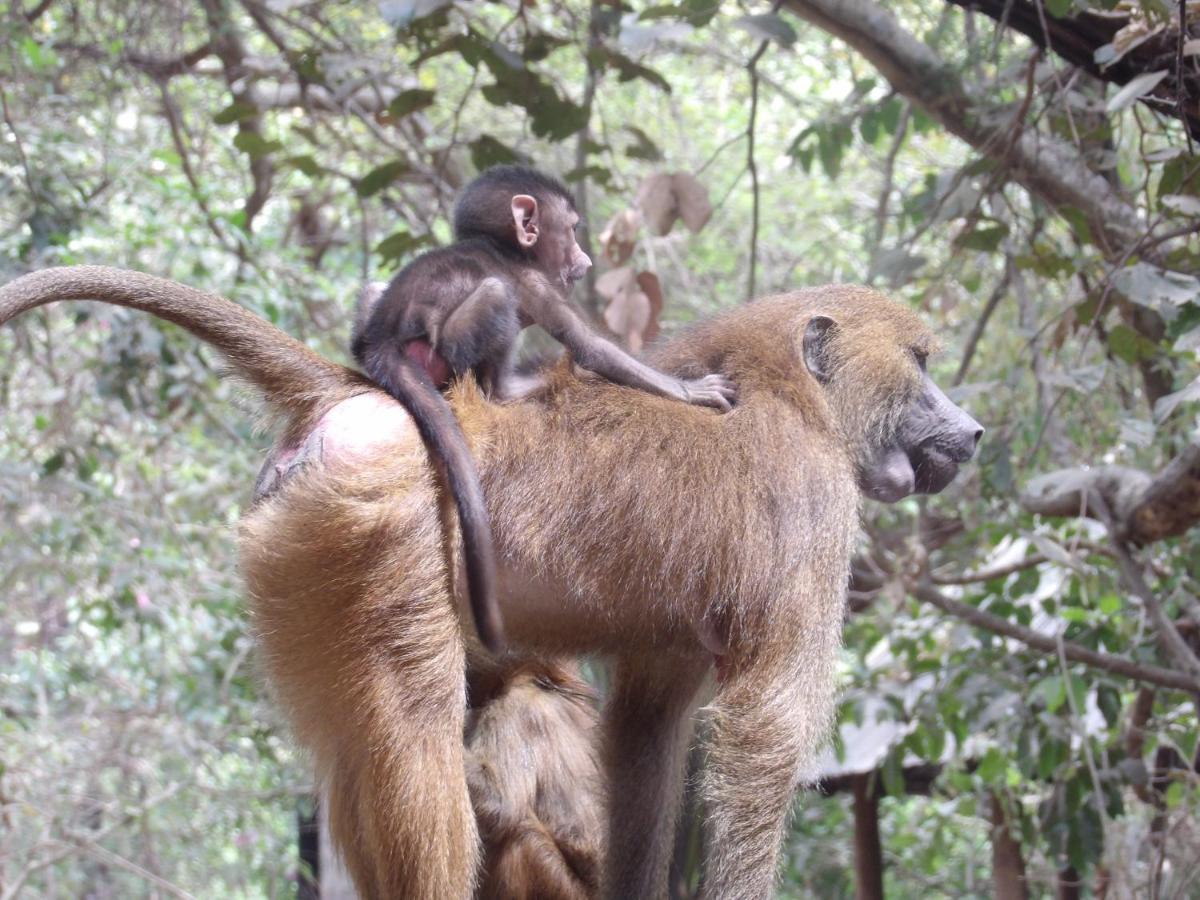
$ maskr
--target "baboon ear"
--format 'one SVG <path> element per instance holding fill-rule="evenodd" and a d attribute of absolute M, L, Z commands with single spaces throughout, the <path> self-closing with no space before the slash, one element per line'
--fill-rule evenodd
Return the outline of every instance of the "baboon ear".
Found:
<path fill-rule="evenodd" d="M 803 340 L 803 352 L 805 364 L 808 370 L 819 383 L 826 384 L 832 376 L 831 343 L 837 332 L 837 323 L 832 319 L 823 315 L 818 315 L 810 319 L 805 329 Z"/>
<path fill-rule="evenodd" d="M 539 212 L 537 199 L 530 195 L 519 194 L 511 197 L 511 210 L 515 228 L 516 240 L 521 247 L 528 249 L 534 246 L 538 239 Z"/>

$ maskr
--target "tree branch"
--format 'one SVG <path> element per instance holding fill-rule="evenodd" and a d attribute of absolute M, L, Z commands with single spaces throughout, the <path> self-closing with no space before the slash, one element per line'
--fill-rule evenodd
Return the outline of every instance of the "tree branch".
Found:
<path fill-rule="evenodd" d="M 1139 546 L 1182 534 L 1200 522 L 1200 444 L 1193 443 L 1155 476 L 1124 466 L 1105 466 L 1059 470 L 1031 480 L 1021 494 L 1020 503 L 1027 511 L 1048 516 L 1101 518 L 1101 511 L 1106 509 L 1111 516 L 1116 538 Z"/>
<path fill-rule="evenodd" d="M 1184 21 L 1176 32 L 1165 29 L 1150 35 L 1140 44 L 1112 63 L 1102 66 L 1095 61 L 1095 51 L 1112 41 L 1116 34 L 1130 22 L 1130 15 L 1101 14 L 1087 11 L 1059 18 L 1045 17 L 1040 0 L 947 0 L 949 4 L 979 11 L 1006 27 L 1023 34 L 1039 47 L 1046 49 L 1101 81 L 1121 85 L 1146 72 L 1166 67 L 1174 56 L 1175 72 L 1142 100 L 1159 112 L 1174 116 L 1184 122 L 1189 135 L 1200 135 L 1200 107 L 1190 99 L 1182 64 L 1181 45 L 1189 34 Z"/>
<path fill-rule="evenodd" d="M 236 102 L 249 103 L 249 86 L 241 76 L 241 69 L 246 52 L 229 13 L 225 0 L 202 0 L 213 50 L 221 60 L 226 84 Z M 250 156 L 250 171 L 253 187 L 243 206 L 245 217 L 244 227 L 247 232 L 251 231 L 254 219 L 264 206 L 269 196 L 274 174 L 274 169 L 268 154 Z M 255 138 L 257 143 L 266 142 L 262 132 L 262 117 L 257 111 L 239 119 L 237 123 L 238 137 L 248 136 Z"/>
<path fill-rule="evenodd" d="M 887 9 L 871 0 L 788 0 L 787 7 L 801 18 L 844 40 L 877 68 L 896 90 L 917 104 L 944 127 L 988 157 L 1002 161 L 1006 155 L 1015 179 L 1054 208 L 1073 208 L 1081 211 L 1106 258 L 1114 259 L 1142 238 L 1147 228 L 1144 219 L 1114 189 L 1104 177 L 1092 171 L 1072 146 L 1046 134 L 1024 129 L 1014 141 L 1008 118 L 972 97 L 952 67 L 924 43 L 904 29 Z"/>
<path fill-rule="evenodd" d="M 1066 659 L 1140 682 L 1200 694 L 1200 679 L 1165 667 L 1137 663 L 1123 657 L 1092 650 L 1081 645 L 1044 634 L 949 597 L 939 591 L 926 579 L 907 583 L 908 592 L 919 600 L 980 628 L 1019 641 L 1032 649 L 1051 655 L 1058 655 L 1060 644 Z"/>

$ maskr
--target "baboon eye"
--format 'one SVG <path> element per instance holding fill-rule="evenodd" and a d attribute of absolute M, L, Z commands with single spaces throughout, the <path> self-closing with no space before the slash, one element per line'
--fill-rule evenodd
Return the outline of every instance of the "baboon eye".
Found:
<path fill-rule="evenodd" d="M 928 353 L 922 350 L 916 349 L 915 348 L 911 351 L 920 369 L 924 371 L 926 368 Z"/>

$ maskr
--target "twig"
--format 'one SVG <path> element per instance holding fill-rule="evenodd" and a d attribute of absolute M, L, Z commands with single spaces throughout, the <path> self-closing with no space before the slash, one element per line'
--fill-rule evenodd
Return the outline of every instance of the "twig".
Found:
<path fill-rule="evenodd" d="M 588 147 L 591 141 L 591 130 L 590 125 L 597 87 L 602 71 L 597 62 L 602 46 L 600 30 L 601 0 L 592 0 L 589 9 L 585 58 L 585 80 L 582 104 L 586 116 L 583 128 L 578 132 L 575 151 L 575 167 L 580 177 L 575 191 L 577 206 L 580 218 L 579 235 L 581 248 L 589 257 L 594 259 L 591 237 L 592 231 L 589 206 L 587 168 Z M 596 270 L 594 266 L 588 268 L 584 280 L 584 305 L 595 317 L 599 312 L 599 298 L 595 290 Z"/>
<path fill-rule="evenodd" d="M 1191 123 L 1187 114 L 1187 104 L 1188 94 L 1184 70 L 1184 47 L 1188 36 L 1186 6 L 1186 0 L 1178 0 L 1178 13 L 1179 19 L 1176 52 L 1176 115 L 1183 122 L 1189 155 L 1194 155 Z"/>
<path fill-rule="evenodd" d="M 232 245 L 212 214 L 202 189 L 191 164 L 189 152 L 184 140 L 180 119 L 180 112 L 169 91 L 165 80 L 159 80 L 158 85 L 163 103 L 164 113 L 176 152 L 180 159 L 180 166 L 192 190 L 193 195 L 205 219 L 207 226 L 222 247 L 229 252 L 237 253 L 237 247 Z"/>
<path fill-rule="evenodd" d="M 1051 71 L 1057 87 L 1071 134 L 1076 147 L 1082 150 L 1082 142 L 1076 127 L 1069 102 L 1067 102 L 1066 89 L 1062 81 L 1058 69 L 1057 60 L 1052 53 L 1050 59 Z M 1053 47 L 1045 14 L 1043 0 L 1034 0 L 1040 24 L 1045 40 L 1047 48 L 1053 51 Z"/>
<path fill-rule="evenodd" d="M 186 900 L 195 900 L 195 896 L 132 861 L 113 852 L 99 844 L 81 836 L 72 835 L 71 841 L 67 846 L 92 856 L 104 863 L 134 874 L 169 896 Z"/>
<path fill-rule="evenodd" d="M 1080 709 L 1072 690 L 1064 647 L 1062 632 L 1057 635 L 1057 655 L 1060 671 L 1065 687 L 1066 700 L 1071 711 L 1073 724 L 1077 727 L 1081 746 L 1084 752 L 1084 757 L 1092 782 L 1097 815 L 1106 834 L 1109 830 L 1110 824 L 1107 813 L 1099 775 L 1085 723 L 1084 710 Z"/>
<path fill-rule="evenodd" d="M 752 223 L 750 239 L 747 300 L 751 300 L 755 297 L 756 287 L 758 237 L 760 217 L 760 194 L 757 167 L 755 157 L 755 135 L 757 112 L 759 80 L 757 70 L 757 65 L 768 47 L 770 40 L 765 38 L 751 57 L 746 67 L 750 78 L 751 102 L 746 134 L 748 142 L 747 151 L 747 167 L 751 177 L 752 193 Z M 776 0 L 772 5 L 772 13 L 777 13 L 783 0 Z"/>
<path fill-rule="evenodd" d="M 911 104 L 905 101 L 884 164 L 883 183 L 876 209 L 873 242 L 873 251 L 877 253 L 883 241 L 890 202 L 890 198 L 894 185 L 895 164 L 906 137 L 911 114 Z"/>
<path fill-rule="evenodd" d="M 1001 278 L 997 283 L 975 323 L 964 349 L 959 368 L 951 383 L 956 386 L 962 383 L 971 364 L 979 342 L 987 326 L 992 315 L 1008 291 L 1013 275 L 1013 257 L 1006 253 L 1004 270 Z"/>

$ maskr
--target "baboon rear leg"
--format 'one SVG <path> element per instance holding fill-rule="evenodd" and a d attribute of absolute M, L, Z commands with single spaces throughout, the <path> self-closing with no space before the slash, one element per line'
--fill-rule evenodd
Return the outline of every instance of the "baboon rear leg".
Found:
<path fill-rule="evenodd" d="M 467 790 L 462 742 L 463 693 L 447 669 L 439 673 L 443 685 L 428 681 L 421 685 L 421 703 L 412 703 L 417 686 L 407 679 L 380 678 L 368 689 L 371 697 L 362 703 L 371 708 L 359 717 L 361 731 L 345 735 L 325 775 L 331 831 L 363 900 L 386 900 L 438 898 L 465 900 L 473 894 L 480 850 L 475 821 Z"/>
<path fill-rule="evenodd" d="M 441 322 L 433 338 L 436 348 L 457 376 L 472 369 L 489 394 L 495 391 L 511 367 L 511 356 L 521 328 L 518 313 L 518 299 L 508 285 L 500 278 L 490 277 L 482 280 L 472 293 Z"/>
<path fill-rule="evenodd" d="M 681 805 L 687 746 L 693 731 L 692 717 L 698 693 L 710 668 L 706 659 L 665 657 L 648 666 L 645 660 L 617 662 L 613 688 L 605 708 L 606 761 L 610 784 L 610 813 L 609 848 L 603 895 L 610 898 L 665 898 L 668 890 L 669 865 L 674 845 L 674 832 Z"/>

